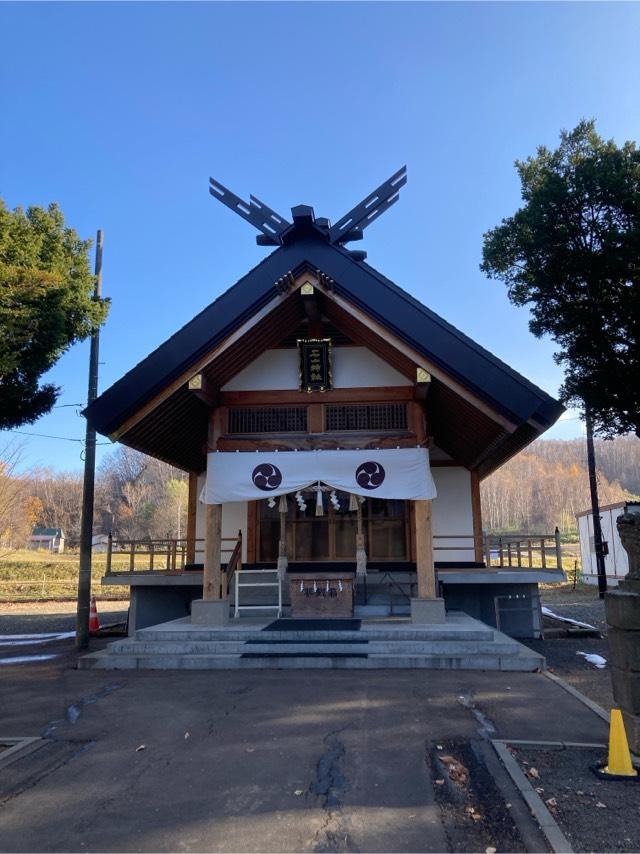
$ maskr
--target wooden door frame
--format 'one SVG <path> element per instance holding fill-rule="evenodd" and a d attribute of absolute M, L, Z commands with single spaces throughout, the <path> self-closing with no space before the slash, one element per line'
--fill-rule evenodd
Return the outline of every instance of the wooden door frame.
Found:
<path fill-rule="evenodd" d="M 248 502 L 247 553 L 247 563 L 257 563 L 260 559 L 260 536 L 261 518 L 259 506 L 260 502 L 257 500 Z M 415 520 L 411 501 L 404 500 L 404 507 L 405 561 L 409 562 L 415 560 Z M 328 523 L 329 556 L 333 553 L 334 557 L 311 559 L 307 562 L 329 563 L 334 562 L 344 562 L 345 558 L 335 557 L 336 552 L 335 543 L 336 527 L 332 522 L 339 514 L 329 505 L 327 514 L 323 517 Z M 375 518 L 368 515 L 363 521 L 367 531 L 368 542 L 371 542 L 370 526 L 375 523 Z M 382 563 L 387 561 L 394 562 L 394 558 L 372 558 Z M 299 523 L 288 520 L 287 527 Z M 289 560 L 297 560 L 294 556 L 289 555 Z"/>

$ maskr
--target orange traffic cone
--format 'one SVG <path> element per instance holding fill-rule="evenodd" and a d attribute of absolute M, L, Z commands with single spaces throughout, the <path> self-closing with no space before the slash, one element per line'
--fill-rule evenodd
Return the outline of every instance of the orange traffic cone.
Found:
<path fill-rule="evenodd" d="M 98 633 L 100 629 L 100 623 L 97 611 L 96 604 L 95 596 L 92 595 L 90 602 L 90 610 L 89 633 L 93 635 Z"/>

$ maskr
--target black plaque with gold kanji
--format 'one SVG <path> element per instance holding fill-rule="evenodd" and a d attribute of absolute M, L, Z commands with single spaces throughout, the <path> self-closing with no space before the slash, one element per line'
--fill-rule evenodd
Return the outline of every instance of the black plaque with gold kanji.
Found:
<path fill-rule="evenodd" d="M 310 393 L 316 391 L 323 392 L 332 387 L 332 363 L 331 339 L 298 339 L 298 344 L 300 360 L 300 390 Z"/>

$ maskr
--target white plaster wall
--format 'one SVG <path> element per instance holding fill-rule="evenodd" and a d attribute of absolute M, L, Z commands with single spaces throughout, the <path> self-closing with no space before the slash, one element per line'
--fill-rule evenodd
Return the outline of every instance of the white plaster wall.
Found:
<path fill-rule="evenodd" d="M 243 542 L 243 549 L 242 560 L 246 562 L 247 558 L 247 534 L 248 502 L 231 502 L 223 505 L 222 514 L 222 537 L 237 537 L 238 531 L 242 530 Z M 205 504 L 198 500 L 196 516 L 196 539 L 204 540 L 205 532 Z M 198 542 L 196 546 L 196 562 L 203 562 L 203 542 Z M 206 475 L 201 473 L 198 478 L 198 496 L 205 486 Z M 223 555 L 223 562 L 227 561 L 228 553 Z M 223 545 L 233 545 L 228 543 Z"/>
<path fill-rule="evenodd" d="M 381 387 L 394 386 L 410 386 L 412 382 L 365 347 L 334 347 L 333 352 L 333 387 L 338 388 Z M 299 359 L 297 349 L 281 349 L 266 351 L 223 386 L 222 391 L 295 390 L 299 389 Z"/>
<path fill-rule="evenodd" d="M 434 561 L 473 561 L 475 557 L 472 538 L 445 539 L 437 535 L 473 535 L 473 519 L 471 489 L 471 473 L 463 467 L 432 467 L 432 472 L 437 492 L 437 496 L 432 505 L 434 541 Z M 448 549 L 454 546 L 460 546 L 452 551 Z M 447 550 L 439 550 L 446 545 Z"/>

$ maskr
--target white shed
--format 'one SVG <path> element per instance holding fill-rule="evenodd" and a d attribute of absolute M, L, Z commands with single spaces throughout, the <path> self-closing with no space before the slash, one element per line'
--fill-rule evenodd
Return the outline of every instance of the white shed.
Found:
<path fill-rule="evenodd" d="M 629 501 L 606 505 L 600 507 L 601 524 L 605 555 L 605 570 L 608 583 L 612 586 L 617 586 L 619 579 L 624 578 L 629 571 L 627 554 L 621 543 L 617 528 L 616 519 L 626 512 L 640 512 L 640 501 Z M 594 543 L 593 520 L 593 515 L 590 510 L 586 510 L 576 515 L 579 533 L 583 579 L 586 584 L 597 584 L 597 569 Z"/>

